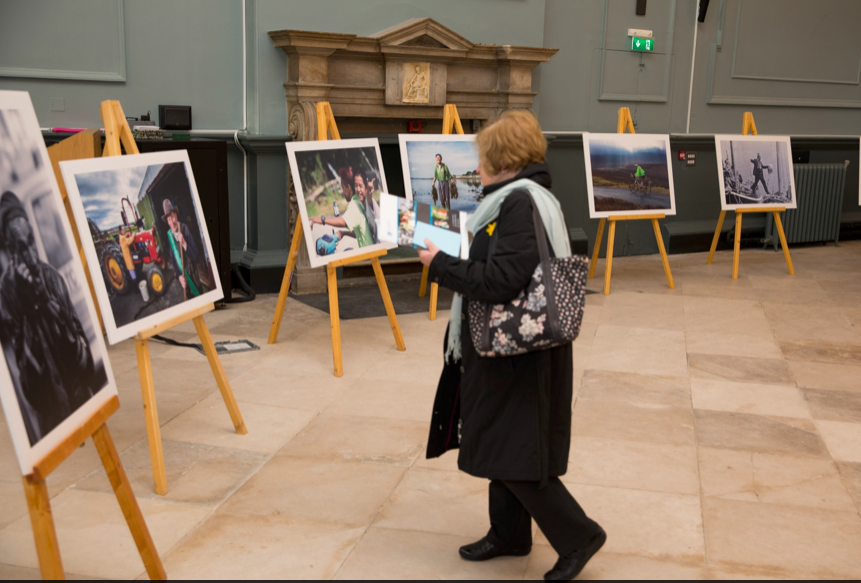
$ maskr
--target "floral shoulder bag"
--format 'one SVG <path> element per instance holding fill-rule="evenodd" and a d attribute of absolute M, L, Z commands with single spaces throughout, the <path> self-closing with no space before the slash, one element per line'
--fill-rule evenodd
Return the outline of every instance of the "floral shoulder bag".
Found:
<path fill-rule="evenodd" d="M 505 357 L 551 348 L 569 343 L 578 337 L 584 311 L 586 282 L 588 270 L 588 258 L 584 256 L 575 256 L 563 258 L 551 258 L 543 225 L 538 209 L 535 205 L 533 215 L 540 255 L 540 261 L 527 287 L 513 300 L 505 304 L 491 304 L 470 300 L 468 304 L 471 338 L 480 357 Z"/>

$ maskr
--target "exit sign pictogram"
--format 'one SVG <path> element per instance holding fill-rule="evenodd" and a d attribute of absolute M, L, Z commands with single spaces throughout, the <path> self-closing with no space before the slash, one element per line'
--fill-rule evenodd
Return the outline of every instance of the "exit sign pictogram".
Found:
<path fill-rule="evenodd" d="M 639 51 L 652 52 L 654 49 L 654 39 L 647 38 L 631 37 L 631 49 L 635 51 Z"/>

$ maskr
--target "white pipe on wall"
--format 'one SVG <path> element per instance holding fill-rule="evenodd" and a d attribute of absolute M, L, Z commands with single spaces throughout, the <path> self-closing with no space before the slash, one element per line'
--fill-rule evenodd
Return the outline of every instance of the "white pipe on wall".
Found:
<path fill-rule="evenodd" d="M 691 73 L 687 117 L 686 132 L 688 135 L 690 132 L 691 110 L 695 68 L 696 51 L 697 45 L 698 21 L 697 19 L 701 2 L 698 0 L 696 8 L 694 12 L 694 32 L 693 41 L 692 58 Z"/>

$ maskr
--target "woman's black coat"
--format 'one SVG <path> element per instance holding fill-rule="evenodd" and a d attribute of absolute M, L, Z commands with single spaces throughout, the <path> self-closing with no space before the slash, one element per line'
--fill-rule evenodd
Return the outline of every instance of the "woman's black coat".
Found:
<path fill-rule="evenodd" d="M 435 403 L 428 448 L 428 457 L 434 457 L 459 446 L 459 468 L 473 476 L 493 479 L 545 482 L 547 478 L 563 475 L 567 471 L 572 412 L 573 358 L 571 345 L 504 358 L 480 358 L 470 338 L 466 306 L 468 299 L 490 303 L 505 303 L 513 299 L 526 287 L 540 260 L 533 220 L 533 201 L 528 191 L 520 190 L 510 194 L 502 205 L 498 220 L 475 234 L 468 261 L 438 253 L 430 266 L 430 280 L 464 295 L 462 330 L 463 361 L 446 365 L 442 374 Z M 549 189 L 551 181 L 547 165 L 540 164 L 529 167 L 511 181 L 526 177 Z M 506 185 L 509 181 L 485 188 L 486 195 Z M 488 257 L 492 237 L 497 239 L 493 255 Z"/>

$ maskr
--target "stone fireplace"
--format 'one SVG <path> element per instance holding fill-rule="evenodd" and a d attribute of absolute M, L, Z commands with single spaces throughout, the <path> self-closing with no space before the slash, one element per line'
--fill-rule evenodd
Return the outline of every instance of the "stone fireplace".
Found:
<path fill-rule="evenodd" d="M 287 79 L 284 84 L 288 119 L 288 131 L 295 141 L 317 139 L 316 102 L 330 102 L 341 134 L 394 134 L 407 132 L 407 120 L 422 120 L 425 133 L 441 133 L 444 104 L 456 104 L 466 132 L 476 131 L 482 123 L 494 118 L 507 109 L 531 109 L 536 94 L 532 89 L 532 71 L 538 64 L 549 61 L 558 50 L 536 47 L 476 44 L 429 18 L 412 20 L 369 37 L 346 34 L 285 30 L 268 32 L 274 44 L 288 55 Z M 300 251 L 294 289 L 300 293 L 326 290 L 325 270 L 310 270 L 305 246 Z M 291 226 L 299 216 L 291 180 L 288 203 Z"/>

